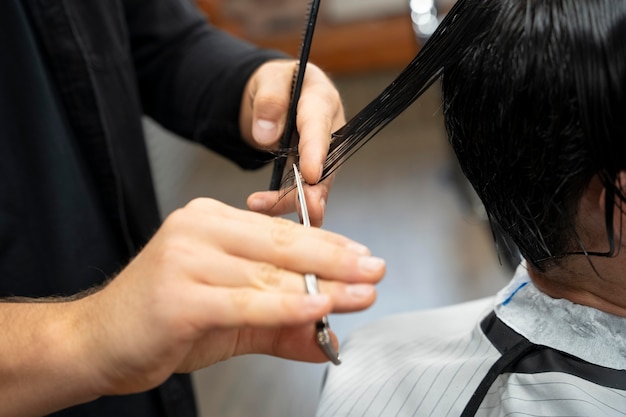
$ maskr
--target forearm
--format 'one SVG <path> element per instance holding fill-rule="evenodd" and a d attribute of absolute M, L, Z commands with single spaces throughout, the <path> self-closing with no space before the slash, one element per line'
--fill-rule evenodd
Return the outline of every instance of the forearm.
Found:
<path fill-rule="evenodd" d="M 91 373 L 92 369 L 79 337 L 83 333 L 80 310 L 82 302 L 0 302 L 0 325 L 3 333 L 0 341 L 0 417 L 15 417 L 39 416 L 96 398 L 96 382 Z"/>

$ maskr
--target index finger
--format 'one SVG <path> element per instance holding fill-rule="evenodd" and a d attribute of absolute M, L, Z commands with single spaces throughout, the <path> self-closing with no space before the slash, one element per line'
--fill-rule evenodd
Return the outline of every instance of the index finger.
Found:
<path fill-rule="evenodd" d="M 189 232 L 198 239 L 198 245 L 209 244 L 231 255 L 250 260 L 269 263 L 299 273 L 311 272 L 325 278 L 349 282 L 374 282 L 380 279 L 384 273 L 384 266 L 379 259 L 372 257 L 366 247 L 342 235 L 316 228 L 307 228 L 286 219 L 270 217 L 256 213 L 236 209 L 208 200 L 196 200 L 186 206 L 193 210 L 198 210 L 199 216 L 193 216 L 195 221 L 191 222 Z M 208 236 L 220 236 L 220 239 L 206 242 Z M 219 220 L 214 219 L 220 211 Z"/>
<path fill-rule="evenodd" d="M 344 124 L 345 120 L 343 106 L 338 92 L 328 77 L 316 66 L 309 64 L 307 70 L 300 99 L 298 105 L 297 119 L 296 123 L 300 137 L 299 147 L 300 161 L 300 169 L 305 181 L 310 184 L 316 184 L 321 177 L 323 164 L 328 152 L 332 132 Z"/>
<path fill-rule="evenodd" d="M 266 231 L 275 230 L 277 235 L 285 233 L 295 226 L 299 234 L 313 238 L 323 240 L 341 247 L 349 248 L 357 254 L 370 254 L 369 248 L 343 235 L 336 233 L 315 228 L 310 229 L 302 228 L 298 224 L 286 219 L 272 217 L 262 214 L 232 207 L 216 200 L 205 198 L 197 198 L 187 204 L 184 210 L 192 210 L 200 215 L 201 222 L 193 221 L 193 227 L 197 232 L 205 228 L 215 229 L 216 234 L 222 237 L 222 243 L 233 239 L 235 246 L 239 240 L 254 241 L 261 247 L 265 247 L 267 242 L 256 241 L 263 238 L 263 234 L 256 234 L 255 230 L 262 230 Z M 225 225 L 232 222 L 232 226 Z M 202 235 L 207 235 L 205 230 Z M 214 220 L 219 217 L 219 221 Z"/>

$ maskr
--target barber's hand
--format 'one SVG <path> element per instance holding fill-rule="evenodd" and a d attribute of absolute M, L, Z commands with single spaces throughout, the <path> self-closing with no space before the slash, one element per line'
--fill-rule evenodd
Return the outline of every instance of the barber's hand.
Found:
<path fill-rule="evenodd" d="M 296 126 L 300 136 L 299 148 L 300 160 L 300 170 L 306 183 L 316 185 L 306 188 L 308 207 L 312 225 L 320 226 L 323 221 L 325 206 L 332 181 L 332 177 L 318 184 L 331 139 L 331 134 L 345 123 L 344 111 L 338 91 L 323 71 L 313 64 L 308 64 L 298 105 Z M 282 60 L 268 62 L 257 69 L 248 82 L 242 102 L 240 125 L 244 136 L 252 145 L 261 148 L 276 150 L 284 128 L 291 92 L 295 61 Z M 295 211 L 296 205 L 295 195 L 284 198 L 277 204 L 279 192 L 257 192 L 248 197 L 248 206 L 251 210 L 268 214 L 277 215 Z"/>
<path fill-rule="evenodd" d="M 170 215 L 150 242 L 124 270 L 103 289 L 78 301 L 81 311 L 76 330 L 82 337 L 81 347 L 89 359 L 89 366 L 97 375 L 93 380 L 101 394 L 119 394 L 143 391 L 159 384 L 174 372 L 188 372 L 240 354 L 261 353 L 297 360 L 320 362 L 327 360 L 314 340 L 314 322 L 331 311 L 346 312 L 368 308 L 375 300 L 374 284 L 382 278 L 385 268 L 383 260 L 372 257 L 366 248 L 342 236 L 316 228 L 306 228 L 291 221 L 233 208 L 210 199 L 198 199 Z M 303 275 L 307 272 L 317 273 L 322 295 L 306 295 Z"/>

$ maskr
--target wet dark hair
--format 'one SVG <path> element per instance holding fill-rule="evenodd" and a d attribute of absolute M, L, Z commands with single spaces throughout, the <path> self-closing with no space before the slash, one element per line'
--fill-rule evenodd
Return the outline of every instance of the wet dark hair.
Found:
<path fill-rule="evenodd" d="M 541 270 L 571 254 L 611 256 L 615 253 L 612 216 L 615 197 L 626 201 L 616 181 L 619 171 L 626 167 L 626 1 L 620 0 L 459 0 L 417 56 L 390 86 L 335 134 L 323 173 L 325 178 L 407 107 L 438 79 L 442 80 L 445 123 L 449 138 L 463 170 L 484 204 L 489 218 L 509 234 L 527 260 Z M 607 190 L 606 224 L 610 250 L 605 253 L 588 253 L 576 230 L 577 207 L 583 191 L 597 174 Z"/>
<path fill-rule="evenodd" d="M 581 195 L 593 177 L 599 175 L 607 191 L 607 236 L 614 249 L 613 220 L 614 195 L 624 196 L 615 185 L 618 171 L 626 167 L 626 132 L 624 120 L 626 113 L 626 2 L 619 0 L 563 0 L 555 1 L 488 1 L 493 19 L 486 30 L 474 35 L 458 59 L 446 66 L 443 77 L 444 112 L 449 138 L 465 173 L 484 203 L 490 218 L 497 223 L 513 238 L 524 257 L 542 270 L 548 263 L 571 253 L 585 253 L 586 249 L 576 232 L 576 214 Z"/>

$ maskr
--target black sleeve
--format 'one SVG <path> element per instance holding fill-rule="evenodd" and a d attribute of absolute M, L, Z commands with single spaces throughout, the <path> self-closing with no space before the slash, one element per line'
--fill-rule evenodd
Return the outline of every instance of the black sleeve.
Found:
<path fill-rule="evenodd" d="M 236 162 L 243 168 L 256 168 L 268 160 L 269 156 L 250 147 L 241 138 L 238 121 L 240 102 L 247 79 L 258 66 L 269 59 L 286 57 L 275 51 L 261 50 L 248 43 L 233 37 L 208 24 L 207 20 L 190 0 L 125 0 L 125 12 L 140 91 L 145 113 L 170 130 L 182 136 L 201 143 Z"/>

